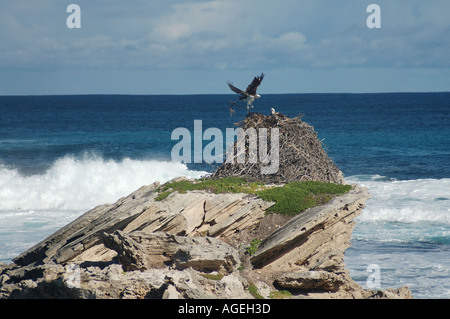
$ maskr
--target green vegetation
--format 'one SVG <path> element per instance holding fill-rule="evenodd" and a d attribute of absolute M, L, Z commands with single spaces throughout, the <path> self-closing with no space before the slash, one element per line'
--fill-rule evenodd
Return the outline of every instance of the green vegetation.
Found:
<path fill-rule="evenodd" d="M 281 291 L 276 290 L 275 291 L 271 291 L 269 297 L 272 299 L 284 299 L 291 298 L 292 296 L 292 295 L 289 291 L 285 290 L 279 290 Z"/>
<path fill-rule="evenodd" d="M 221 280 L 224 276 L 225 275 L 221 273 L 213 274 L 207 273 L 201 274 L 203 277 L 211 280 L 217 280 L 217 281 Z"/>
<path fill-rule="evenodd" d="M 166 191 L 159 193 L 155 198 L 156 201 L 161 201 L 167 198 L 171 193 L 171 191 Z"/>
<path fill-rule="evenodd" d="M 258 182 L 248 182 L 245 178 L 237 177 L 226 177 L 218 179 L 199 179 L 194 182 L 186 180 L 173 182 L 169 182 L 159 187 L 155 200 L 160 201 L 165 199 L 173 192 L 183 193 L 194 190 L 206 190 L 215 193 L 241 193 L 254 194 L 263 200 L 275 202 L 275 204 L 266 211 L 269 212 L 292 215 L 297 214 L 309 208 L 323 204 L 327 202 L 335 196 L 347 193 L 352 187 L 349 185 L 341 185 L 316 181 L 294 182 L 289 183 L 282 186 L 274 186 L 270 187 Z"/>
<path fill-rule="evenodd" d="M 274 299 L 287 299 L 292 297 L 292 295 L 289 291 L 285 290 L 275 290 L 270 292 L 269 297 L 269 298 Z M 253 282 L 249 282 L 248 290 L 251 295 L 256 299 L 265 299 L 259 292 L 257 287 L 256 286 Z"/>
<path fill-rule="evenodd" d="M 326 203 L 336 195 L 341 195 L 347 193 L 352 188 L 351 185 L 341 185 L 330 183 L 311 181 L 307 181 L 303 182 L 295 182 L 289 183 L 281 187 L 275 187 L 257 192 L 257 195 L 264 200 L 268 201 L 272 201 L 276 203 L 267 210 L 269 212 L 292 215 L 297 214 L 309 208 L 317 206 Z"/>
<path fill-rule="evenodd" d="M 252 256 L 257 251 L 258 247 L 261 242 L 261 240 L 257 239 L 253 239 L 250 243 L 250 247 L 249 245 L 246 249 L 247 253 L 248 253 Z"/>
<path fill-rule="evenodd" d="M 216 194 L 229 192 L 234 193 L 255 193 L 265 186 L 261 183 L 253 182 L 252 183 L 248 182 L 243 178 L 235 177 L 225 177 L 217 180 L 207 179 L 200 179 L 194 182 L 185 180 L 173 182 L 169 182 L 163 185 L 158 190 L 159 194 L 154 200 L 160 201 L 168 197 L 172 192 L 176 191 L 180 193 L 184 193 L 188 191 L 197 190 L 207 190 Z"/>
<path fill-rule="evenodd" d="M 259 292 L 257 288 L 253 282 L 249 282 L 248 290 L 251 295 L 256 299 L 265 299 Z"/>

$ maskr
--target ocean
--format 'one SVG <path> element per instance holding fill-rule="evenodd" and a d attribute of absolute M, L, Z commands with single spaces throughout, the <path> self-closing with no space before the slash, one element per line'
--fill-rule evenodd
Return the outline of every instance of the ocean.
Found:
<path fill-rule="evenodd" d="M 230 129 L 247 114 L 245 108 L 232 94 L 219 95 L 107 95 L 47 96 L 0 96 L 0 262 L 9 263 L 14 257 L 95 206 L 113 202 L 142 186 L 157 181 L 164 182 L 178 176 L 201 177 L 218 166 L 206 163 L 176 163 L 171 161 L 171 150 L 179 140 L 172 140 L 171 135 L 175 128 L 185 128 L 194 133 L 194 120 L 202 120 L 203 131 L 209 128 Z M 373 94 L 268 94 L 257 100 L 253 111 L 269 114 L 271 107 L 288 116 L 303 115 L 302 119 L 314 127 L 332 159 L 343 172 L 347 181 L 368 186 L 371 196 L 362 215 L 357 218 L 351 246 L 346 252 L 345 261 L 352 277 L 365 288 L 369 287 L 373 266 L 379 267 L 377 289 L 396 288 L 407 285 L 415 298 L 450 298 L 450 93 L 380 93 Z M 203 146 L 210 142 L 203 140 Z"/>

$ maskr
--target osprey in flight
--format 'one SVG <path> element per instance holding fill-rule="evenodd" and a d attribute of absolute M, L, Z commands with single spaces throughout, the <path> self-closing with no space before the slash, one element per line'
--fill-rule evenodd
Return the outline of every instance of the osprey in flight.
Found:
<path fill-rule="evenodd" d="M 257 88 L 261 83 L 264 77 L 264 73 L 260 73 L 262 74 L 259 76 L 254 77 L 254 78 L 250 85 L 249 84 L 245 92 L 237 88 L 230 82 L 228 82 L 228 86 L 229 86 L 231 90 L 240 95 L 240 100 L 246 100 L 247 102 L 247 110 L 248 112 L 250 107 L 253 108 L 253 101 L 258 98 L 260 98 L 260 94 L 256 94 Z"/>

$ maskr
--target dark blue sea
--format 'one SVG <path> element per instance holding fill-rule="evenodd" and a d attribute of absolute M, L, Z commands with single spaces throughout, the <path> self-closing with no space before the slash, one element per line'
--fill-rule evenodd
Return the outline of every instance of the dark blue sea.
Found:
<path fill-rule="evenodd" d="M 0 96 L 0 262 L 6 262 L 96 205 L 113 202 L 142 186 L 157 181 L 163 182 L 178 176 L 199 177 L 212 171 L 216 166 L 206 163 L 190 164 L 171 162 L 171 150 L 178 141 L 170 139 L 175 128 L 187 128 L 194 136 L 194 120 L 202 120 L 202 130 L 209 128 L 230 129 L 247 114 L 234 95 L 153 95 L 5 96 Z M 359 183 L 368 187 L 372 197 L 357 222 L 353 235 L 352 246 L 347 250 L 345 260 L 353 278 L 364 287 L 374 286 L 373 275 L 374 264 L 379 271 L 375 288 L 396 288 L 406 285 L 411 289 L 415 298 L 450 298 L 450 93 L 388 93 L 384 94 L 307 94 L 265 95 L 254 103 L 253 111 L 269 114 L 271 107 L 288 116 L 303 115 L 302 119 L 314 127 L 326 147 L 328 153 L 345 175 L 347 182 Z M 203 140 L 203 147 L 211 141 Z"/>

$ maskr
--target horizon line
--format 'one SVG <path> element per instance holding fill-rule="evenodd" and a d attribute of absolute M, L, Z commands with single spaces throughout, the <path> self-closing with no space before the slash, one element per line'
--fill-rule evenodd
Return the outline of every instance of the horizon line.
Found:
<path fill-rule="evenodd" d="M 0 97 L 33 97 L 56 96 L 196 96 L 219 95 L 228 95 L 232 96 L 235 94 L 229 93 L 158 93 L 91 93 L 65 93 L 61 94 L 55 93 L 53 94 L 0 94 Z M 450 89 L 449 91 L 391 91 L 369 92 L 302 92 L 294 93 L 290 92 L 286 93 L 264 93 L 260 96 L 267 95 L 295 95 L 332 94 L 349 94 L 353 95 L 364 94 L 420 94 L 443 93 L 450 93 Z"/>

